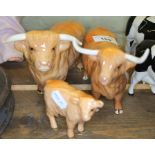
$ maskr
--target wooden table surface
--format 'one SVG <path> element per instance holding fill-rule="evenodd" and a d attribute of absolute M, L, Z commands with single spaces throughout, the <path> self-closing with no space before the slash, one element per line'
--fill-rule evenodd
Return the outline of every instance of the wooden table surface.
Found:
<path fill-rule="evenodd" d="M 91 121 L 85 123 L 85 131 L 82 133 L 78 133 L 77 128 L 75 131 L 75 138 L 83 139 L 83 138 L 87 139 L 91 138 L 91 139 L 123 138 L 155 138 L 155 96 L 148 90 L 146 91 L 137 91 L 134 97 L 128 96 L 127 92 L 125 93 L 123 101 L 124 105 L 124 113 L 121 115 L 114 115 L 113 102 L 108 100 L 103 97 L 101 99 L 105 102 L 105 106 L 98 112 L 94 116 Z M 63 138 L 67 138 L 66 133 L 66 125 L 65 118 L 61 117 L 57 117 L 58 127 L 60 127 L 56 130 L 51 129 L 50 126 L 49 121 L 45 114 L 45 106 L 43 98 L 43 95 L 39 95 L 36 91 L 14 91 L 16 103 L 14 114 L 9 126 L 0 138 Z M 13 84 L 34 84 L 33 79 L 29 71 L 26 62 L 22 63 L 6 63 L 2 65 L 6 70 L 11 79 Z M 71 83 L 89 83 L 89 81 L 82 81 L 82 73 L 75 69 L 68 74 L 67 80 Z"/>

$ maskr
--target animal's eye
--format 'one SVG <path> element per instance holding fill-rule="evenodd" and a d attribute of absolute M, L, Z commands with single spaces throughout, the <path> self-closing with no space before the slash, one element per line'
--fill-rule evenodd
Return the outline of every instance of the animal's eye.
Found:
<path fill-rule="evenodd" d="M 29 47 L 30 51 L 33 51 L 35 49 L 33 47 Z"/>
<path fill-rule="evenodd" d="M 116 68 L 119 69 L 120 69 L 122 65 L 120 65 Z"/>
<path fill-rule="evenodd" d="M 55 51 L 56 49 L 56 47 L 53 47 L 52 50 Z"/>
<path fill-rule="evenodd" d="M 94 109 L 91 109 L 91 112 L 94 112 Z"/>

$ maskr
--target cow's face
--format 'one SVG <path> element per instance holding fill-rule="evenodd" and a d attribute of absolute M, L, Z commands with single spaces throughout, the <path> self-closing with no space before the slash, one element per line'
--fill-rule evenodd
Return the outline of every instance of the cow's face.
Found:
<path fill-rule="evenodd" d="M 53 67 L 54 63 L 54 59 L 56 58 L 56 54 L 60 54 L 58 53 L 66 50 L 69 49 L 70 45 L 70 42 L 66 41 L 60 41 L 58 36 L 59 35 L 51 31 L 31 31 L 26 34 L 26 40 L 17 43 L 16 46 L 18 50 L 24 51 L 24 54 L 30 65 L 32 65 L 38 70 L 42 72 L 46 72 L 50 70 L 49 69 Z M 22 45 L 25 48 L 21 48 Z"/>
<path fill-rule="evenodd" d="M 86 97 L 81 97 L 79 102 L 80 106 L 81 113 L 83 121 L 89 121 L 93 115 L 98 109 L 103 107 L 104 105 L 104 103 L 102 101 L 93 99 L 94 98 Z"/>
<path fill-rule="evenodd" d="M 113 81 L 116 77 L 121 75 L 121 74 L 125 73 L 127 69 L 134 66 L 135 64 L 132 63 L 127 61 L 125 58 L 125 55 L 120 49 L 116 48 L 106 48 L 101 50 L 100 50 L 97 56 L 95 56 L 98 64 L 99 72 L 99 82 L 104 85 L 107 85 Z"/>

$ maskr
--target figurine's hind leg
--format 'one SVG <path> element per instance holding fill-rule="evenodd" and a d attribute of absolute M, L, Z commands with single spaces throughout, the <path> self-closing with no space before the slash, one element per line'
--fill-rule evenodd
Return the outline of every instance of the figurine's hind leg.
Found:
<path fill-rule="evenodd" d="M 86 72 L 84 70 L 84 74 L 82 79 L 84 80 L 88 80 L 88 76 Z"/>
<path fill-rule="evenodd" d="M 150 84 L 151 90 L 154 95 L 155 95 L 155 80 L 149 75 L 147 76 L 145 76 L 144 81 L 145 82 L 149 84 Z"/>
<path fill-rule="evenodd" d="M 82 62 L 80 62 L 77 64 L 77 67 L 81 73 L 82 69 L 83 71 L 83 66 Z"/>

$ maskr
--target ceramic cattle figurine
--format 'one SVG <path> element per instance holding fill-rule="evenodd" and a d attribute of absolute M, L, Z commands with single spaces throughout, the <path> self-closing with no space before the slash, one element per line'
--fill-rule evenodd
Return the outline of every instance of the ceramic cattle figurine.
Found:
<path fill-rule="evenodd" d="M 155 40 L 145 40 L 137 46 L 136 51 L 136 56 L 140 57 L 144 52 L 147 49 L 149 49 L 149 55 L 147 59 L 146 59 L 144 63 L 136 65 L 135 70 L 132 75 L 131 79 L 131 83 L 128 91 L 129 95 L 134 95 L 134 89 L 135 85 L 141 81 L 149 84 L 151 88 L 152 93 L 155 94 Z"/>
<path fill-rule="evenodd" d="M 126 29 L 127 44 L 126 45 L 126 51 L 132 53 L 134 56 L 135 54 L 137 45 L 138 45 L 144 40 L 155 40 L 155 16 L 133 16 L 129 18 Z"/>
<path fill-rule="evenodd" d="M 75 22 L 65 22 L 54 25 L 50 30 L 41 30 L 31 31 L 26 33 L 14 35 L 8 38 L 6 42 L 15 42 L 15 46 L 17 50 L 23 52 L 25 57 L 28 62 L 29 68 L 35 80 L 38 85 L 40 91 L 42 91 L 46 81 L 50 79 L 56 79 L 65 80 L 66 77 L 69 69 L 75 62 L 79 55 L 75 50 L 73 46 L 74 41 L 75 42 L 79 44 L 83 44 L 80 42 L 84 39 L 83 38 L 85 31 L 84 27 L 79 23 Z"/>
<path fill-rule="evenodd" d="M 59 80 L 48 80 L 46 84 L 44 89 L 45 95 L 44 93 L 44 97 L 46 105 L 46 113 L 50 121 L 51 127 L 53 128 L 57 128 L 57 124 L 55 118 L 56 116 L 60 115 L 66 117 L 67 127 L 68 127 L 67 132 L 68 137 L 74 137 L 74 129 L 77 124 L 78 124 L 78 131 L 81 132 L 84 130 L 84 122 L 89 121 L 93 115 L 98 109 L 103 107 L 104 103 L 103 102 L 99 100 L 95 100 L 91 95 L 86 94 L 86 93 L 75 88 L 71 86 L 67 83 L 63 81 Z"/>
<path fill-rule="evenodd" d="M 109 99 L 114 99 L 114 103 L 115 113 L 119 114 L 123 113 L 122 104 L 121 100 L 126 86 L 127 80 L 126 73 L 128 69 L 133 67 L 137 64 L 139 64 L 143 63 L 146 59 L 149 53 L 148 51 L 144 52 L 144 55 L 140 58 L 124 53 L 117 44 L 115 34 L 104 28 L 100 27 L 99 28 L 95 28 L 89 31 L 85 37 L 85 41 L 84 48 L 80 47 L 79 45 L 75 46 L 76 50 L 83 54 L 83 63 L 86 74 L 91 78 L 92 92 L 92 93 L 97 100 L 101 95 L 102 95 Z"/>

